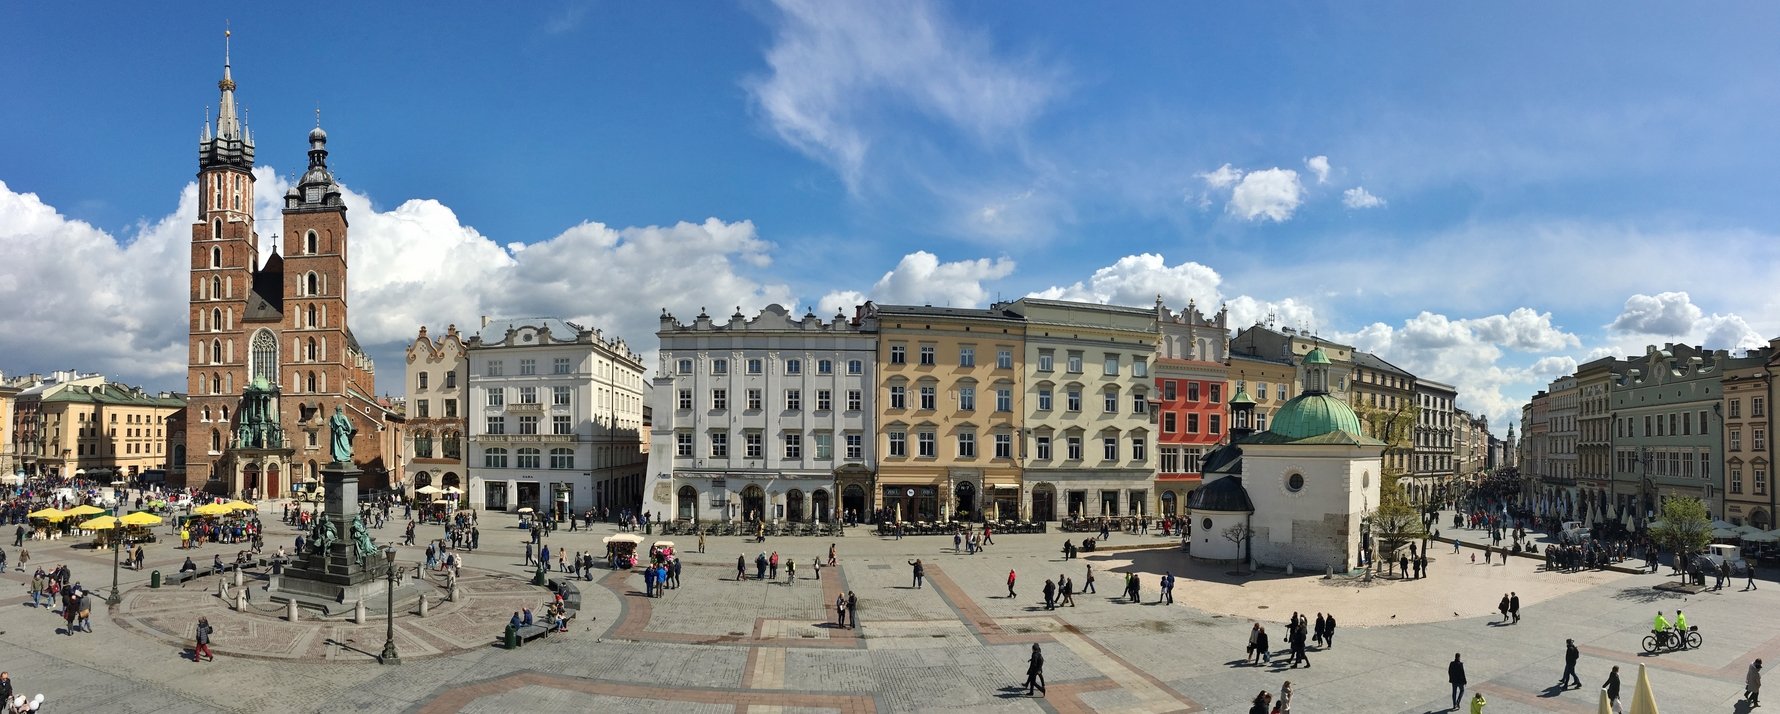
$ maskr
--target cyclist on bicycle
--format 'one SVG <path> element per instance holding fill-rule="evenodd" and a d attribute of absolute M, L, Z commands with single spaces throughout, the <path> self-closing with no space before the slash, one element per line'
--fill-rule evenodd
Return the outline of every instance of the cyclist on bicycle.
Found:
<path fill-rule="evenodd" d="M 1688 627 L 1686 617 L 1680 609 L 1677 609 L 1677 615 L 1675 625 L 1676 634 L 1678 639 L 1677 646 L 1683 649 L 1687 648 L 1687 635 Z"/>
<path fill-rule="evenodd" d="M 1666 645 L 1670 634 L 1670 624 L 1665 618 L 1662 611 L 1659 610 L 1654 619 L 1653 632 L 1657 639 L 1658 645 Z"/>

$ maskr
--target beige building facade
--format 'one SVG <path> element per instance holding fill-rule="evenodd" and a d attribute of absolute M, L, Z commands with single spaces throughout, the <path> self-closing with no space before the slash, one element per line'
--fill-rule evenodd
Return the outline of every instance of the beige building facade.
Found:
<path fill-rule="evenodd" d="M 424 325 L 406 351 L 406 409 L 403 439 L 403 478 L 398 487 L 405 495 L 427 486 L 464 488 L 467 476 L 464 454 L 467 434 L 468 357 L 464 340 L 455 325 L 449 325 L 444 335 L 433 338 Z"/>

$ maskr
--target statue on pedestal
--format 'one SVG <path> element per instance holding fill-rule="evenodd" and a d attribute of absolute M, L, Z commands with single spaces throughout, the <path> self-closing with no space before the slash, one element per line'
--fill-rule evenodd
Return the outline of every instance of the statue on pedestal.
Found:
<path fill-rule="evenodd" d="M 331 457 L 335 463 L 352 464 L 352 441 L 357 432 L 357 428 L 353 424 L 340 405 L 336 405 L 335 413 L 330 419 L 330 445 Z"/>
<path fill-rule="evenodd" d="M 372 539 L 361 515 L 355 515 L 350 526 L 350 535 L 353 540 L 357 554 L 357 562 L 360 566 L 364 565 L 368 556 L 376 552 L 377 548 Z"/>
<path fill-rule="evenodd" d="M 317 523 L 312 532 L 311 539 L 313 552 L 326 556 L 331 546 L 338 541 L 337 529 L 332 520 L 324 515 L 317 519 Z"/>

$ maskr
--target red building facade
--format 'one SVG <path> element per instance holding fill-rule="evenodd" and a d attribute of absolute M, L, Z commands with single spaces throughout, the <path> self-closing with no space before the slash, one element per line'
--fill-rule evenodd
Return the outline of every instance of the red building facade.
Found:
<path fill-rule="evenodd" d="M 1158 301 L 1156 308 L 1160 335 L 1152 372 L 1157 387 L 1152 396 L 1158 438 L 1157 513 L 1164 517 L 1184 514 L 1188 497 L 1201 483 L 1201 457 L 1223 439 L 1229 429 L 1226 404 L 1228 337 L 1225 308 L 1209 319 L 1192 302 L 1178 315 Z"/>

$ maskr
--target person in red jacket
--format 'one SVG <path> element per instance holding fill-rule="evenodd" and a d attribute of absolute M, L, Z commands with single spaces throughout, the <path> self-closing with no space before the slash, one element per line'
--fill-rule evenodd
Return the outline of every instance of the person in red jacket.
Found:
<path fill-rule="evenodd" d="M 1016 574 L 1014 570 L 1010 569 L 1007 580 L 1008 592 L 1007 599 L 1014 599 L 1016 594 L 1015 592 Z"/>

